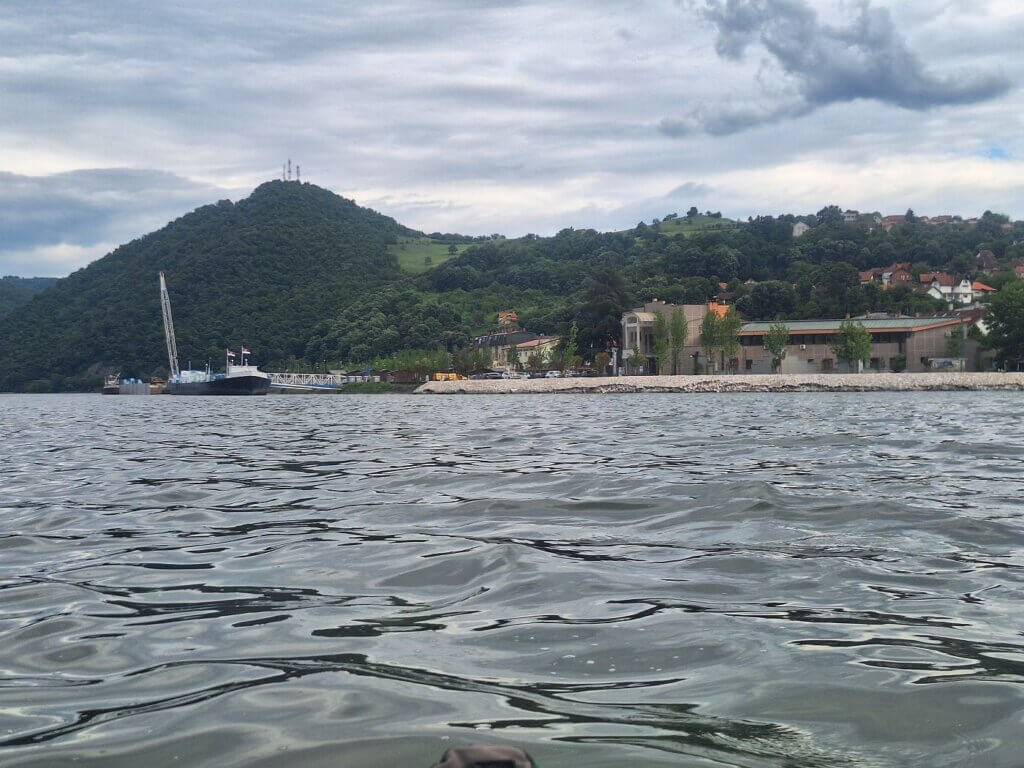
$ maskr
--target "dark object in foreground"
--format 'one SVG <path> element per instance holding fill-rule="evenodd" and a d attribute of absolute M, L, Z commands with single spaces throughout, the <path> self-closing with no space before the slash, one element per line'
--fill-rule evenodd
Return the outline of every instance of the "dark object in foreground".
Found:
<path fill-rule="evenodd" d="M 441 760 L 432 768 L 537 768 L 537 765 L 530 755 L 521 749 L 515 747 L 495 746 L 471 746 L 449 749 L 442 755 Z"/>

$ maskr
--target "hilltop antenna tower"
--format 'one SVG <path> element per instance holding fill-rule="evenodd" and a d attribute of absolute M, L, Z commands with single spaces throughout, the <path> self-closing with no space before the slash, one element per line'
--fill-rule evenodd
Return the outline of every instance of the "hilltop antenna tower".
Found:
<path fill-rule="evenodd" d="M 291 167 L 292 169 L 291 159 L 289 158 L 287 162 L 287 180 L 291 181 Z"/>
<path fill-rule="evenodd" d="M 165 337 L 170 367 L 171 377 L 176 379 L 179 375 L 178 358 L 169 297 L 163 271 L 159 275 L 161 305 L 163 318 Z"/>
<path fill-rule="evenodd" d="M 295 181 L 301 183 L 300 172 L 300 167 L 297 163 L 295 169 Z"/>

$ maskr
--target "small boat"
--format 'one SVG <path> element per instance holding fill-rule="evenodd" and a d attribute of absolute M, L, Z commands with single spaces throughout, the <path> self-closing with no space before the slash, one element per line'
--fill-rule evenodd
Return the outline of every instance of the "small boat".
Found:
<path fill-rule="evenodd" d="M 164 394 L 179 395 L 266 395 L 270 386 L 270 375 L 251 365 L 246 365 L 246 357 L 251 352 L 243 345 L 241 353 L 241 365 L 233 365 L 235 353 L 230 350 L 226 351 L 225 373 L 211 373 L 208 367 L 205 371 L 179 370 L 171 309 L 164 274 L 160 271 L 161 306 L 171 375 L 163 390 Z"/>
<path fill-rule="evenodd" d="M 115 395 L 119 394 L 120 386 L 120 372 L 108 375 L 104 379 L 104 383 L 101 392 L 105 395 Z"/>

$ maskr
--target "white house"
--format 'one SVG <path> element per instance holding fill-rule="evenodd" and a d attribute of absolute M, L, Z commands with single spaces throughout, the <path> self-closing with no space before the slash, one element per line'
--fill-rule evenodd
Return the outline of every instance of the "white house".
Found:
<path fill-rule="evenodd" d="M 968 305 L 974 301 L 974 292 L 972 282 L 967 278 L 963 278 L 958 282 L 945 275 L 935 275 L 927 292 L 929 296 L 953 304 Z"/>

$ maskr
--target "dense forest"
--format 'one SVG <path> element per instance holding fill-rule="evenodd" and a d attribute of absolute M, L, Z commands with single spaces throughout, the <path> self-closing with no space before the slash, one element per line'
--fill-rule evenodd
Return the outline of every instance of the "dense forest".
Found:
<path fill-rule="evenodd" d="M 144 378 L 166 373 L 157 282 L 158 270 L 167 272 L 182 364 L 218 366 L 225 346 L 245 344 L 254 350 L 253 360 L 268 370 L 299 370 L 319 366 L 360 364 L 404 350 L 465 347 L 474 335 L 494 330 L 498 310 L 516 309 L 522 326 L 534 332 L 561 334 L 575 322 L 580 353 L 586 358 L 617 338 L 621 311 L 653 298 L 692 304 L 723 297 L 749 319 L 839 317 L 873 311 L 912 313 L 941 311 L 944 306 L 908 286 L 888 290 L 861 282 L 857 271 L 908 261 L 915 276 L 934 269 L 975 277 L 979 251 L 992 251 L 999 267 L 984 280 L 997 288 L 1015 277 L 1011 265 L 1024 258 L 1024 225 L 987 211 L 978 222 L 935 225 L 909 220 L 887 232 L 868 216 L 846 223 L 838 207 L 828 206 L 815 215 L 766 217 L 736 222 L 693 209 L 618 232 L 566 229 L 551 237 L 502 238 L 420 233 L 311 184 L 275 181 L 260 186 L 245 200 L 205 206 L 75 272 L 22 305 L 22 311 L 0 318 L 0 390 L 90 390 L 107 370 Z M 445 259 L 403 270 L 400 250 L 419 242 L 430 242 Z M 811 226 L 801 237 L 792 234 L 798 220 Z"/>
<path fill-rule="evenodd" d="M 401 277 L 396 258 L 388 250 L 389 244 L 410 231 L 390 219 L 312 185 L 274 181 L 260 186 L 246 199 L 235 204 L 225 201 L 205 206 L 148 235 L 124 245 L 32 298 L 20 311 L 0 320 L 0 390 L 73 390 L 93 388 L 107 370 L 147 378 L 167 372 L 158 289 L 158 271 L 166 271 L 182 365 L 219 365 L 226 345 L 246 344 L 257 351 L 258 362 L 278 362 L 305 354 L 310 328 L 367 292 Z"/>
<path fill-rule="evenodd" d="M 12 276 L 5 276 L 0 279 L 0 317 L 5 316 L 18 307 L 26 303 L 35 295 L 50 287 L 56 283 L 56 278 L 35 277 L 27 278 Z"/>

